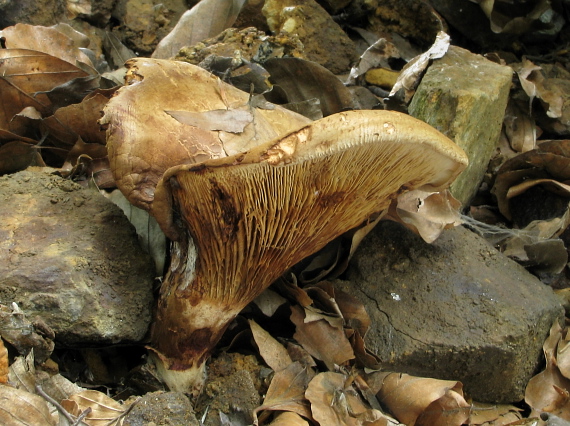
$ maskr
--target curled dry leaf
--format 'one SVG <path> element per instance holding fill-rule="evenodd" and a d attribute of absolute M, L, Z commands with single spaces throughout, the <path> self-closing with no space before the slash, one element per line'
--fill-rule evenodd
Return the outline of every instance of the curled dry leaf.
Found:
<path fill-rule="evenodd" d="M 80 413 L 89 408 L 92 410 L 85 418 L 85 422 L 90 426 L 119 426 L 122 422 L 122 415 L 126 412 L 126 407 L 102 393 L 94 390 L 85 390 L 77 394 L 70 396 L 68 400 L 76 404 Z"/>
<path fill-rule="evenodd" d="M 451 191 L 447 190 L 439 192 L 428 192 L 420 190 L 413 190 L 398 196 L 396 202 L 391 205 L 387 218 L 397 221 L 421 236 L 426 242 L 431 243 L 435 241 L 444 230 L 457 226 L 462 223 L 460 215 L 461 203 L 451 195 Z"/>
<path fill-rule="evenodd" d="M 259 349 L 260 354 L 268 366 L 272 368 L 276 372 L 283 370 L 292 363 L 292 361 L 285 347 L 274 338 L 254 321 L 253 320 L 249 320 L 250 327 L 252 331 L 254 339 Z"/>
<path fill-rule="evenodd" d="M 26 107 L 32 106 L 44 116 L 51 114 L 52 110 L 52 103 L 46 95 L 49 91 L 75 78 L 86 77 L 88 74 L 76 66 L 48 54 L 25 49 L 0 49 L 0 55 L 3 65 L 3 72 L 0 82 L 0 97 L 3 107 L 0 113 L 0 127 L 6 129 L 10 120 Z"/>
<path fill-rule="evenodd" d="M 270 424 L 270 426 L 309 426 L 309 423 L 300 416 L 299 414 L 291 412 L 283 412 L 276 417 Z"/>
<path fill-rule="evenodd" d="M 0 424 L 7 426 L 23 426 L 40 425 L 51 426 L 56 424 L 50 413 L 48 406 L 45 400 L 39 396 L 21 389 L 17 389 L 7 385 L 0 385 Z"/>
<path fill-rule="evenodd" d="M 408 425 L 413 425 L 421 419 L 439 419 L 440 423 L 421 423 L 433 426 L 440 425 L 462 425 L 469 417 L 469 405 L 463 398 L 462 384 L 460 382 L 411 376 L 406 374 L 385 372 L 371 374 L 366 380 L 381 383 L 377 396 L 381 404 L 385 407 L 401 422 Z"/>
<path fill-rule="evenodd" d="M 348 377 L 343 374 L 331 372 L 323 372 L 314 377 L 308 385 L 305 395 L 311 404 L 311 410 L 313 414 L 313 418 L 321 425 L 355 426 L 364 425 L 389 425 L 389 418 L 378 410 L 370 408 L 361 398 L 357 391 L 351 385 L 352 381 Z"/>
<path fill-rule="evenodd" d="M 7 349 L 4 344 L 4 342 L 0 337 L 0 384 L 4 384 L 8 382 L 9 365 L 8 354 Z"/>
<path fill-rule="evenodd" d="M 335 327 L 322 317 L 315 317 L 315 321 L 307 322 L 306 314 L 300 306 L 291 306 L 292 311 L 291 320 L 296 325 L 296 330 L 294 337 L 312 356 L 324 362 L 329 370 L 334 370 L 335 365 L 342 365 L 355 357 L 353 350 L 342 327 Z"/>
<path fill-rule="evenodd" d="M 522 418 L 521 412 L 524 411 L 521 409 L 512 405 L 500 404 L 489 404 L 472 402 L 470 411 L 469 424 L 477 425 L 500 426 L 509 424 Z"/>
<path fill-rule="evenodd" d="M 506 136 L 512 149 L 517 152 L 526 152 L 536 148 L 537 130 L 535 121 L 530 115 L 528 109 L 523 107 L 516 101 L 510 99 L 505 112 L 504 124 L 504 128 Z"/>
<path fill-rule="evenodd" d="M 388 60 L 392 58 L 401 58 L 400 54 L 396 46 L 384 38 L 379 38 L 372 44 L 368 48 L 360 57 L 357 64 L 352 67 L 346 82 L 347 85 L 354 85 L 359 77 L 371 69 L 381 67 L 385 69 L 391 69 Z"/>
<path fill-rule="evenodd" d="M 203 40 L 221 33 L 225 29 L 231 26 L 235 21 L 246 0 L 204 0 L 197 3 L 194 7 L 183 14 L 176 25 L 169 34 L 160 41 L 152 55 L 153 58 L 162 59 L 167 59 L 173 57 L 183 46 L 191 46 Z"/>
<path fill-rule="evenodd" d="M 530 187 L 527 182 L 517 190 L 513 190 L 509 197 L 509 190 L 526 181 L 533 181 L 539 179 L 552 179 L 562 183 L 570 180 L 570 140 L 554 140 L 541 143 L 537 148 L 519 155 L 505 162 L 498 171 L 494 185 L 491 191 L 496 197 L 500 212 L 508 219 L 512 219 L 509 200 L 515 195 L 519 195 Z M 555 186 L 548 184 L 544 189 L 558 191 Z M 541 181 L 536 184 L 548 183 L 546 181 Z"/>
<path fill-rule="evenodd" d="M 297 103 L 318 98 L 323 117 L 348 109 L 353 109 L 354 105 L 351 92 L 345 86 L 331 71 L 315 62 L 299 58 L 285 57 L 269 59 L 263 63 L 264 68 L 270 73 L 270 81 L 284 90 L 290 103 Z"/>
<path fill-rule="evenodd" d="M 312 419 L 312 416 L 309 404 L 305 397 L 305 390 L 315 374 L 311 368 L 304 366 L 298 362 L 293 362 L 286 368 L 276 373 L 271 382 L 262 405 L 253 411 L 254 420 L 254 424 L 258 424 L 266 415 L 263 411 L 290 411 L 298 414 L 308 419 Z M 261 413 L 263 417 L 259 416 Z"/>
<path fill-rule="evenodd" d="M 79 47 L 84 47 L 77 40 L 70 37 L 52 27 L 35 26 L 26 24 L 19 23 L 13 26 L 3 29 L 0 33 L 0 37 L 5 38 L 5 44 L 7 49 L 25 49 L 43 53 L 66 62 L 76 67 L 80 67 L 90 74 L 97 74 L 90 59 Z M 45 42 L 49 39 L 49 43 Z"/>
<path fill-rule="evenodd" d="M 45 362 L 50 356 L 54 348 L 54 343 L 55 333 L 45 324 L 38 320 L 33 323 L 27 319 L 25 313 L 20 309 L 16 303 L 13 303 L 12 308 L 0 305 L 0 334 L 2 338 L 16 348 L 20 354 L 27 355 L 33 351 L 35 360 L 40 363 Z"/>
<path fill-rule="evenodd" d="M 420 79 L 430 60 L 440 58 L 444 56 L 448 49 L 450 44 L 450 36 L 441 30 L 437 35 L 434 44 L 425 52 L 411 60 L 402 70 L 389 95 L 390 96 L 394 96 L 402 87 L 405 91 L 405 97 L 406 103 L 412 97 L 416 87 L 419 83 Z"/>
<path fill-rule="evenodd" d="M 557 348 L 562 337 L 563 330 L 557 320 L 550 329 L 549 337 L 544 341 L 543 349 L 546 360 L 546 366 L 543 371 L 530 379 L 525 390 L 525 401 L 533 410 L 530 416 L 537 415 L 544 411 L 555 414 L 564 419 L 570 420 L 570 380 L 562 375 L 557 365 L 556 354 L 557 356 Z"/>

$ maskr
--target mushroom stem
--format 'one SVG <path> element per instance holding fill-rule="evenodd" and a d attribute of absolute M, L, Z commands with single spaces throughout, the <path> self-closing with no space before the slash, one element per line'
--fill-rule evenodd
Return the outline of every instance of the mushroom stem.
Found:
<path fill-rule="evenodd" d="M 151 331 L 151 343 L 162 377 L 172 390 L 198 392 L 204 379 L 204 364 L 230 322 L 250 302 L 290 267 L 322 248 L 333 239 L 366 221 L 369 217 L 386 209 L 401 192 L 417 188 L 446 188 L 467 164 L 467 157 L 454 143 L 428 125 L 403 114 L 372 111 L 355 111 L 336 114 L 313 123 L 284 137 L 237 155 L 194 164 L 176 166 L 167 170 L 156 188 L 153 210 L 158 221 L 174 242 L 172 248 L 170 269 L 161 288 L 156 320 Z"/>

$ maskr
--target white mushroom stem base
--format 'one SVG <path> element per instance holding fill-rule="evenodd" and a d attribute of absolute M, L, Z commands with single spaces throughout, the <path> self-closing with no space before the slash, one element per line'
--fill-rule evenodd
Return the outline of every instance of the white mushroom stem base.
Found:
<path fill-rule="evenodd" d="M 235 303 L 228 303 L 222 298 L 215 300 L 200 291 L 203 275 L 196 271 L 196 251 L 191 239 L 184 242 L 174 242 L 171 251 L 171 265 L 162 285 L 155 319 L 151 331 L 151 356 L 157 368 L 158 375 L 172 391 L 177 391 L 198 395 L 206 378 L 205 363 L 229 324 L 243 308 L 243 304 Z"/>

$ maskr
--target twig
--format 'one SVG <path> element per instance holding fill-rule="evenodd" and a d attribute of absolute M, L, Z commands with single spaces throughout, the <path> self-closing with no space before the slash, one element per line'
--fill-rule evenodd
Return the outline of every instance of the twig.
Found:
<path fill-rule="evenodd" d="M 75 425 L 76 421 L 70 413 L 54 399 L 50 396 L 44 392 L 40 385 L 36 384 L 35 388 L 37 393 L 57 408 L 61 413 L 69 422 L 71 425 Z"/>

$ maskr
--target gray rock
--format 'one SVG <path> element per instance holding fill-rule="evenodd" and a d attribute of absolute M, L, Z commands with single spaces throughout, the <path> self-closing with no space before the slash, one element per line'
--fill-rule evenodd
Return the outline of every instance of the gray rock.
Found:
<path fill-rule="evenodd" d="M 336 281 L 338 287 L 354 295 L 365 304 L 373 324 L 365 338 L 366 346 L 381 358 L 384 369 L 421 376 L 462 381 L 467 394 L 475 400 L 483 402 L 514 402 L 523 399 L 526 384 L 537 368 L 542 356 L 542 345 L 554 320 L 563 315 L 563 310 L 554 292 L 516 263 L 497 251 L 484 240 L 461 226 L 444 232 L 436 242 L 428 244 L 399 224 L 383 220 L 364 240 L 355 255 L 347 272 L 350 282 Z"/>
<path fill-rule="evenodd" d="M 48 173 L 25 171 L 0 177 L 0 303 L 8 305 L 15 301 L 31 319 L 37 314 L 55 331 L 57 340 L 69 345 L 91 343 L 111 343 L 140 340 L 145 334 L 151 319 L 152 287 L 154 272 L 153 261 L 140 249 L 135 231 L 119 208 L 98 193 Z"/>
<path fill-rule="evenodd" d="M 20 23 L 36 25 L 50 26 L 66 21 L 66 1 L 60 0 L 0 0 L 0 29 Z"/>
<path fill-rule="evenodd" d="M 508 98 L 513 72 L 511 68 L 497 64 L 459 47 L 451 46 L 444 57 L 434 61 L 425 74 L 409 106 L 409 111 L 411 115 L 428 123 L 456 142 L 469 156 L 469 166 L 451 186 L 452 194 L 466 206 L 475 194 L 482 180 L 490 159 L 497 147 Z"/>
<path fill-rule="evenodd" d="M 124 419 L 123 426 L 145 426 L 152 425 L 177 426 L 181 425 L 190 426 L 198 426 L 199 424 L 194 414 L 193 408 L 187 396 L 183 393 L 171 392 L 156 392 L 152 393 L 148 393 L 136 402 L 131 410 Z"/>

